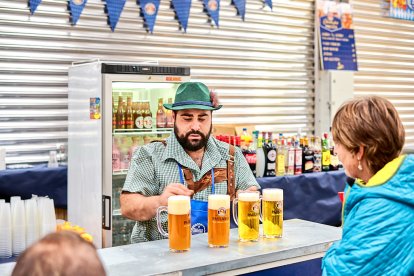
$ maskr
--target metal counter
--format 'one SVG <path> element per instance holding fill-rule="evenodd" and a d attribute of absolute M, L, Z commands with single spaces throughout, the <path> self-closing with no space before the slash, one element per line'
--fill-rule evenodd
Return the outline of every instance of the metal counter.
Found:
<path fill-rule="evenodd" d="M 323 257 L 331 243 L 341 238 L 341 228 L 295 219 L 284 221 L 284 228 L 283 239 L 261 239 L 257 242 L 242 243 L 238 241 L 238 228 L 230 230 L 230 244 L 228 248 L 208 248 L 207 243 L 207 234 L 192 235 L 191 251 L 183 253 L 171 253 L 168 248 L 168 240 L 162 240 L 103 249 L 97 250 L 109 275 L 157 275 L 161 274 L 180 275 L 201 275 L 212 274 L 231 275 L 247 273 L 295 263 Z M 0 264 L 0 275 L 10 275 L 15 263 Z"/>
<path fill-rule="evenodd" d="M 207 234 L 203 234 L 192 236 L 190 252 L 180 253 L 173 253 L 168 251 L 168 240 L 163 240 L 104 249 L 98 250 L 109 275 L 157 275 L 162 274 L 185 275 L 227 274 L 232 275 L 251 272 L 323 257 L 331 243 L 341 238 L 341 228 L 334 227 L 301 220 L 293 219 L 284 222 L 284 238 L 270 240 L 261 238 L 258 242 L 242 243 L 238 241 L 238 229 L 230 229 L 230 244 L 228 248 L 208 248 L 207 243 Z"/>

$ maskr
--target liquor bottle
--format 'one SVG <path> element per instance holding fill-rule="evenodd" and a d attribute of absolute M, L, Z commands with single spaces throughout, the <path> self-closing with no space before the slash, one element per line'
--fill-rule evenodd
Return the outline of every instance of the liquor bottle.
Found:
<path fill-rule="evenodd" d="M 331 162 L 331 157 L 329 144 L 328 135 L 327 133 L 324 133 L 324 137 L 322 141 L 322 171 L 329 171 Z"/>
<path fill-rule="evenodd" d="M 335 145 L 332 139 L 331 141 L 331 145 L 330 149 L 331 159 L 330 170 L 338 170 L 339 168 L 339 160 L 337 155 L 335 151 Z"/>
<path fill-rule="evenodd" d="M 116 120 L 117 122 L 117 111 L 115 107 L 114 99 L 112 96 L 112 130 L 116 129 L 117 124 Z"/>
<path fill-rule="evenodd" d="M 248 138 L 247 128 L 243 128 L 241 136 L 241 149 L 247 150 L 248 148 L 248 146 L 250 142 L 249 136 Z"/>
<path fill-rule="evenodd" d="M 265 176 L 270 177 L 275 176 L 276 164 L 276 158 L 277 156 L 276 147 L 277 146 L 272 143 L 272 133 L 271 132 L 267 133 L 267 141 L 264 145 L 263 147 L 265 154 L 266 161 L 265 170 Z"/>
<path fill-rule="evenodd" d="M 172 110 L 166 110 L 166 127 L 168 128 L 172 128 L 174 127 L 173 112 Z M 168 104 L 172 104 L 172 98 L 168 98 Z"/>
<path fill-rule="evenodd" d="M 133 113 L 132 106 L 132 101 L 131 97 L 128 97 L 127 100 L 127 104 L 125 114 L 125 128 L 128 129 L 133 129 L 134 127 Z"/>
<path fill-rule="evenodd" d="M 119 98 L 118 105 L 116 121 L 116 128 L 119 129 L 125 129 L 125 118 L 124 107 L 124 103 L 121 96 Z"/>
<path fill-rule="evenodd" d="M 112 146 L 112 171 L 115 172 L 120 170 L 121 168 L 120 151 L 117 144 L 118 140 L 113 137 Z"/>
<path fill-rule="evenodd" d="M 257 145 L 258 135 L 258 131 L 253 131 L 253 140 L 250 144 L 245 155 L 245 157 L 253 174 L 256 175 L 256 171 L 257 153 Z"/>
<path fill-rule="evenodd" d="M 291 141 L 289 141 L 288 144 L 288 151 L 287 162 L 287 166 L 286 175 L 294 175 L 295 161 L 295 149 L 292 145 Z"/>
<path fill-rule="evenodd" d="M 299 144 L 299 141 L 295 141 L 295 149 L 294 147 L 295 157 L 294 174 L 297 175 L 302 174 L 302 149 Z"/>
<path fill-rule="evenodd" d="M 142 102 L 138 102 L 137 107 L 136 117 L 135 122 L 135 128 L 139 129 L 143 129 L 144 125 L 144 115 L 143 104 Z"/>
<path fill-rule="evenodd" d="M 303 173 L 309 173 L 313 172 L 314 164 L 314 153 L 309 145 L 309 141 L 307 137 L 305 137 L 304 140 L 303 158 L 302 163 L 302 169 Z"/>
<path fill-rule="evenodd" d="M 150 109 L 150 103 L 146 101 L 144 110 L 145 110 L 143 122 L 144 122 L 144 129 L 151 129 L 152 127 L 153 122 L 152 119 L 152 113 Z"/>
<path fill-rule="evenodd" d="M 165 111 L 163 105 L 163 98 L 159 98 L 158 101 L 158 108 L 156 114 L 156 127 L 159 128 L 165 128 L 166 126 L 166 116 Z"/>
<path fill-rule="evenodd" d="M 277 155 L 276 172 L 276 176 L 284 176 L 285 174 L 285 151 L 284 140 L 282 139 L 278 141 L 277 152 L 276 150 Z"/>
<path fill-rule="evenodd" d="M 266 162 L 265 153 L 263 147 L 263 134 L 261 133 L 259 134 L 258 135 L 257 145 L 256 156 L 256 177 L 264 177 L 265 175 L 265 170 Z"/>
<path fill-rule="evenodd" d="M 321 140 L 319 137 L 315 137 L 314 150 L 314 167 L 313 172 L 321 172 L 322 170 L 322 159 L 321 144 Z"/>

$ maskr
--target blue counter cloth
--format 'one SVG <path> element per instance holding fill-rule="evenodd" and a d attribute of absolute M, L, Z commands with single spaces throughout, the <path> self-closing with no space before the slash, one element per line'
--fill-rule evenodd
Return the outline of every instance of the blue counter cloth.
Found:
<path fill-rule="evenodd" d="M 39 196 L 47 196 L 54 200 L 55 207 L 60 208 L 67 208 L 67 167 L 48 168 L 46 165 L 39 165 L 32 168 L 18 169 L 9 169 L 0 171 L 0 198 L 8 200 L 12 196 L 20 196 L 24 199 L 30 199 L 33 193 Z"/>
<path fill-rule="evenodd" d="M 262 188 L 280 188 L 284 190 L 284 220 L 296 218 L 335 226 L 341 226 L 341 215 L 342 205 L 338 196 L 338 192 L 344 191 L 346 180 L 346 176 L 344 171 L 333 171 L 329 172 L 325 172 L 304 174 L 292 176 L 259 178 L 257 180 Z"/>

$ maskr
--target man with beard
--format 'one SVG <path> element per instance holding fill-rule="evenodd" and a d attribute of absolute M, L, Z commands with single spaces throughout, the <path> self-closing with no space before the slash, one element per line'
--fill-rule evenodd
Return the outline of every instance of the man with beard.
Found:
<path fill-rule="evenodd" d="M 184 195 L 191 196 L 193 200 L 207 201 L 208 195 L 213 193 L 211 181 L 214 174 L 214 194 L 229 194 L 233 198 L 237 190 L 256 190 L 260 188 L 240 150 L 217 140 L 211 136 L 212 124 L 212 110 L 219 110 L 222 106 L 217 104 L 206 86 L 198 82 L 188 82 L 180 85 L 176 92 L 174 104 L 163 104 L 166 109 L 173 110 L 174 126 L 174 133 L 164 142 L 154 142 L 137 149 L 133 156 L 120 199 L 122 215 L 136 221 L 131 238 L 132 243 L 161 239 L 164 237 L 158 232 L 155 216 L 158 207 L 167 205 L 168 197 L 172 195 Z M 228 172 L 228 164 L 232 169 L 232 173 Z M 166 220 L 162 224 L 166 226 Z"/>

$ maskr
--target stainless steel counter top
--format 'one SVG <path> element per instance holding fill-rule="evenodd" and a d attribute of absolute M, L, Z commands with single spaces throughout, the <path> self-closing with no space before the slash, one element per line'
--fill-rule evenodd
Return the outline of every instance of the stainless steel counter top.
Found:
<path fill-rule="evenodd" d="M 168 248 L 168 240 L 162 240 L 103 249 L 97 250 L 109 275 L 157 275 L 161 274 L 184 275 L 228 274 L 232 275 L 256 271 L 322 257 L 332 242 L 339 240 L 341 236 L 341 228 L 334 227 L 301 220 L 296 219 L 284 221 L 284 238 L 271 240 L 261 238 L 258 242 L 244 243 L 238 242 L 238 234 L 237 229 L 230 230 L 230 244 L 228 248 L 208 248 L 207 243 L 207 234 L 192 236 L 190 252 L 180 253 L 171 253 Z M 10 275 L 14 265 L 10 263 L 0 265 L 0 275 Z"/>
<path fill-rule="evenodd" d="M 190 252 L 180 253 L 169 252 L 168 245 L 168 240 L 163 240 L 104 249 L 98 250 L 109 275 L 153 275 L 158 274 L 193 275 L 202 275 L 227 272 L 233 274 L 245 273 L 322 257 L 332 242 L 341 239 L 341 228 L 334 227 L 301 220 L 295 219 L 284 221 L 284 238 L 271 240 L 261 238 L 258 242 L 244 243 L 238 242 L 238 234 L 237 229 L 232 229 L 230 233 L 230 244 L 228 248 L 208 248 L 207 243 L 207 234 L 203 234 L 192 236 Z"/>

